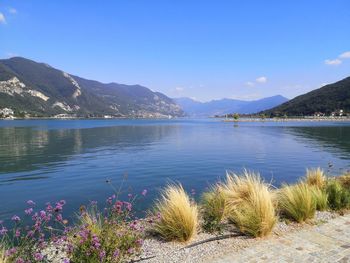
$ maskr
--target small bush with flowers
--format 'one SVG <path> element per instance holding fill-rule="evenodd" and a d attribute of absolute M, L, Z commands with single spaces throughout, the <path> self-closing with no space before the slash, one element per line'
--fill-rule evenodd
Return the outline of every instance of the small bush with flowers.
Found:
<path fill-rule="evenodd" d="M 72 262 L 103 262 L 110 263 L 123 262 L 137 254 L 140 253 L 143 242 L 143 227 L 139 221 L 133 220 L 132 211 L 132 202 L 125 202 L 119 201 L 114 194 L 107 199 L 107 206 L 102 213 L 98 211 L 96 202 L 92 202 L 88 208 L 82 207 L 77 227 L 73 228 L 68 236 L 69 250 L 69 254 Z"/>
<path fill-rule="evenodd" d="M 56 243 L 57 244 L 64 241 L 64 235 L 66 220 L 63 220 L 62 214 L 63 206 L 66 204 L 64 200 L 59 201 L 53 206 L 49 203 L 47 203 L 45 210 L 35 211 L 35 204 L 32 200 L 27 201 L 28 207 L 24 210 L 26 217 L 30 218 L 31 224 L 24 225 L 21 218 L 15 214 L 11 219 L 14 227 L 10 230 L 4 226 L 2 221 L 0 227 L 0 236 L 2 239 L 2 245 L 6 248 L 4 256 L 8 262 L 24 263 L 25 262 L 44 262 L 46 256 L 42 254 L 42 251 L 52 243 Z"/>
<path fill-rule="evenodd" d="M 129 198 L 128 202 L 117 200 L 119 198 L 115 195 L 108 198 L 106 207 L 100 212 L 96 202 L 92 202 L 87 208 L 81 206 L 77 224 L 68 227 L 68 221 L 63 219 L 62 212 L 65 203 L 64 199 L 52 205 L 48 202 L 45 209 L 41 210 L 36 209 L 36 205 L 32 200 L 27 201 L 28 206 L 24 211 L 26 221 L 15 214 L 11 220 L 12 228 L 7 223 L 6 227 L 0 220 L 0 263 L 5 262 L 25 263 L 44 262 L 49 262 L 50 258 L 48 252 L 52 247 L 60 247 L 64 257 L 61 262 L 67 263 L 69 262 L 74 263 L 87 262 L 110 263 L 123 262 L 140 253 L 143 242 L 144 227 L 139 219 L 137 221 L 133 214 L 133 204 L 137 198 L 129 194 Z M 146 195 L 147 191 L 143 190 L 142 196 Z M 25 226 L 24 222 L 31 222 Z"/>

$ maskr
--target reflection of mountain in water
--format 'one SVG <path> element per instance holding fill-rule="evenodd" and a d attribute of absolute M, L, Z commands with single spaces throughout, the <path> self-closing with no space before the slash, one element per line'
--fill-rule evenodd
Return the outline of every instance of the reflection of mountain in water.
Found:
<path fill-rule="evenodd" d="M 318 147 L 326 148 L 330 152 L 337 153 L 335 154 L 340 154 L 340 158 L 350 159 L 350 126 L 339 126 L 323 127 L 317 126 L 319 127 L 288 127 L 287 131 L 301 139 L 306 140 L 317 143 Z"/>
<path fill-rule="evenodd" d="M 0 170 L 0 174 L 5 173 L 25 171 L 31 171 L 36 169 L 41 166 L 46 166 L 55 165 L 55 163 L 63 161 L 74 155 L 91 151 L 97 148 L 112 148 L 117 151 L 121 150 L 125 151 L 131 147 L 134 149 L 143 149 L 148 147 L 154 142 L 160 140 L 172 132 L 176 126 L 127 126 L 105 127 L 85 129 L 38 130 L 31 128 L 27 128 L 9 127 L 0 129 L 0 161 L 1 165 Z"/>

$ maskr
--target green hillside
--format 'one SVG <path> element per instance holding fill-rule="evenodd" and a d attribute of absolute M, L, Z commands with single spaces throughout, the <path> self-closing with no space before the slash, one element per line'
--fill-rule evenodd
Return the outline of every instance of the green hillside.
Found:
<path fill-rule="evenodd" d="M 316 113 L 321 113 L 329 115 L 333 112 L 338 112 L 343 109 L 344 113 L 350 113 L 350 77 L 349 77 L 335 83 L 324 86 L 320 88 L 299 96 L 289 101 L 271 109 L 261 112 L 261 113 L 271 117 L 278 116 L 310 116 Z"/>

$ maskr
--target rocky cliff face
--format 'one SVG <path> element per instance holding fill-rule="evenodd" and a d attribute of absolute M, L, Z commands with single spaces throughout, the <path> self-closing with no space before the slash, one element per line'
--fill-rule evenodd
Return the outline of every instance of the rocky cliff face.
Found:
<path fill-rule="evenodd" d="M 148 88 L 138 85 L 126 85 L 114 83 L 106 84 L 91 80 L 81 78 L 51 67 L 46 64 L 36 62 L 26 59 L 17 57 L 5 60 L 0 60 L 0 108 L 10 108 L 18 112 L 26 113 L 32 116 L 53 116 L 61 114 L 78 116 L 83 117 L 102 117 L 107 115 L 113 117 L 153 117 L 155 118 L 173 116 L 182 116 L 183 113 L 181 109 L 174 101 L 163 94 L 157 92 L 153 92 Z"/>

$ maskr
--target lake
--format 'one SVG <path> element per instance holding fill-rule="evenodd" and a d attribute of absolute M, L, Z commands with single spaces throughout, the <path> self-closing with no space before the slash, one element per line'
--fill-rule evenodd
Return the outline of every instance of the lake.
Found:
<path fill-rule="evenodd" d="M 138 205 L 142 209 L 149 208 L 162 187 L 170 182 L 181 182 L 189 192 L 195 190 L 197 198 L 207 186 L 225 176 L 226 171 L 241 172 L 244 168 L 260 172 L 265 179 L 277 186 L 284 182 L 294 182 L 304 175 L 307 167 L 322 167 L 332 175 L 337 175 L 350 169 L 350 122 L 250 122 L 226 123 L 216 119 L 193 120 L 189 119 L 177 119 L 175 120 L 28 120 L 0 121 L 0 220 L 8 218 L 14 214 L 22 215 L 26 200 L 31 199 L 41 206 L 48 202 L 63 199 L 67 200 L 66 215 L 71 215 L 82 205 L 94 199 L 103 204 L 106 198 L 114 192 L 112 185 L 118 188 L 123 180 L 124 195 L 130 192 L 138 194 L 144 189 L 148 189 L 148 196 Z"/>

